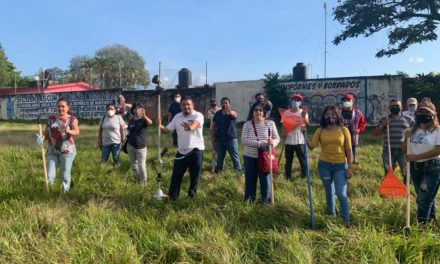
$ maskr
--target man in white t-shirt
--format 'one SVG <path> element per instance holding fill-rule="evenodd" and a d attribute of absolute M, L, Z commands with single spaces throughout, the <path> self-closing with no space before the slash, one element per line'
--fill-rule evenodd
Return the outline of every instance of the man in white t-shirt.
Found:
<path fill-rule="evenodd" d="M 407 110 L 402 113 L 405 115 L 407 115 L 412 117 L 413 118 L 415 117 L 414 114 L 417 108 L 418 104 L 418 102 L 416 98 L 412 97 L 410 98 L 408 98 L 406 104 Z"/>
<path fill-rule="evenodd" d="M 301 177 L 306 177 L 306 159 L 304 149 L 305 139 L 303 133 L 304 126 L 295 129 L 288 133 L 286 138 L 285 153 L 286 164 L 285 162 L 285 175 L 286 179 L 291 179 L 293 159 L 294 157 L 294 153 L 296 153 L 300 166 L 301 173 Z M 301 109 L 300 107 L 303 101 L 302 95 L 298 94 L 292 94 L 291 97 L 291 104 L 290 109 L 284 112 L 284 118 L 297 118 L 301 117 L 304 121 L 305 126 L 309 124 L 308 115 L 306 109 Z"/>
<path fill-rule="evenodd" d="M 188 168 L 190 175 L 190 184 L 187 196 L 192 197 L 196 194 L 197 188 L 201 173 L 203 154 L 205 148 L 203 134 L 203 128 L 204 118 L 202 114 L 194 110 L 194 105 L 192 99 L 189 97 L 184 97 L 180 103 L 182 112 L 177 114 L 167 126 L 163 126 L 160 119 L 158 120 L 161 131 L 165 133 L 176 131 L 178 140 L 178 146 L 173 168 L 173 170 L 168 195 L 171 200 L 176 200 L 179 196 L 181 183 L 185 172 Z"/>

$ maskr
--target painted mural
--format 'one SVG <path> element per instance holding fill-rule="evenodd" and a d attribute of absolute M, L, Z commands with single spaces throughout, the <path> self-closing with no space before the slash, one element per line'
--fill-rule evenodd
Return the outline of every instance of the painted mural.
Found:
<path fill-rule="evenodd" d="M 118 93 L 117 91 L 89 91 L 87 92 L 57 93 L 47 94 L 29 94 L 13 96 L 9 96 L 6 98 L 1 98 L 1 105 L 6 111 L 2 110 L 0 117 L 2 119 L 11 119 L 34 120 L 40 118 L 45 118 L 56 113 L 56 101 L 60 98 L 65 97 L 72 103 L 72 111 L 75 116 L 86 119 L 100 119 L 105 113 L 105 105 L 109 103 L 115 103 Z"/>

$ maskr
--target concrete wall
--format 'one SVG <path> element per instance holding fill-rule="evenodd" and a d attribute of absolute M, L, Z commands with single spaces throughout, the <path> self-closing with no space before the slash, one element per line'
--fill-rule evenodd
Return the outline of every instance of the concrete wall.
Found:
<path fill-rule="evenodd" d="M 96 90 L 98 91 L 77 92 L 42 94 L 30 94 L 2 97 L 0 99 L 0 119 L 10 119 L 33 120 L 40 118 L 45 118 L 56 113 L 56 101 L 60 98 L 65 97 L 71 102 L 73 114 L 79 118 L 84 119 L 99 119 L 103 117 L 105 113 L 105 106 L 109 103 L 116 104 L 117 95 L 121 94 L 121 90 Z M 123 91 L 122 93 L 126 98 L 127 103 L 141 102 L 146 106 L 147 114 L 150 118 L 157 119 L 157 94 L 151 90 L 146 90 L 142 91 Z M 178 90 L 183 96 L 188 95 L 192 97 L 195 105 L 195 109 L 206 115 L 209 105 L 210 98 L 215 98 L 215 88 L 212 87 L 208 88 L 196 88 L 184 89 Z M 172 103 L 175 89 L 165 90 L 161 97 L 161 110 L 163 118 L 168 115 L 168 106 Z"/>
<path fill-rule="evenodd" d="M 216 89 L 216 99 L 219 106 L 221 98 L 226 97 L 230 98 L 232 107 L 237 112 L 239 121 L 244 121 L 247 117 L 250 107 L 249 102 L 253 99 L 255 94 L 259 92 L 263 92 L 264 80 L 256 80 L 252 81 L 223 82 L 215 83 Z"/>
<path fill-rule="evenodd" d="M 346 93 L 354 94 L 356 98 L 356 106 L 366 114 L 368 125 L 375 125 L 379 119 L 388 114 L 388 101 L 393 98 L 401 99 L 402 95 L 402 80 L 401 76 L 367 76 L 365 77 L 335 78 L 323 79 L 316 79 L 297 82 L 282 82 L 281 85 L 285 86 L 287 91 L 286 97 L 293 93 L 298 93 L 303 95 L 305 100 L 304 104 L 308 105 L 310 119 L 313 124 L 319 123 L 320 116 L 324 108 L 329 105 L 340 105 L 342 96 Z M 263 91 L 264 80 L 258 80 L 254 81 L 228 82 L 220 83 L 216 83 L 216 87 L 217 101 L 224 97 L 229 97 L 233 106 L 238 112 L 240 121 L 244 121 L 247 116 L 249 108 L 249 101 L 258 91 Z"/>
<path fill-rule="evenodd" d="M 115 103 L 117 96 L 120 92 L 119 90 L 98 90 L 96 91 L 60 93 L 40 94 L 28 94 L 4 97 L 0 98 L 0 119 L 9 119 L 32 120 L 40 118 L 46 119 L 45 118 L 56 113 L 56 102 L 58 99 L 63 97 L 68 99 L 72 105 L 72 110 L 75 116 L 86 119 L 100 119 L 105 113 L 105 105 L 109 103 Z"/>

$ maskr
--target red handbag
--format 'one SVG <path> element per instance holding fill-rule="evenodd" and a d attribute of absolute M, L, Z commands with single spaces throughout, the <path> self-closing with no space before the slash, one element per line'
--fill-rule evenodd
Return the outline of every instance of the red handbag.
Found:
<path fill-rule="evenodd" d="M 270 155 L 269 150 L 271 151 L 272 155 L 272 172 L 274 173 L 278 172 L 279 168 L 278 161 L 273 147 L 272 146 L 268 146 L 263 149 L 264 148 L 258 148 L 258 164 L 257 171 L 261 173 L 270 173 Z M 257 141 L 259 141 L 254 121 L 252 121 L 253 126 L 255 135 L 257 137 Z M 268 127 L 268 131 L 269 139 L 271 136 L 271 131 L 269 125 Z"/>

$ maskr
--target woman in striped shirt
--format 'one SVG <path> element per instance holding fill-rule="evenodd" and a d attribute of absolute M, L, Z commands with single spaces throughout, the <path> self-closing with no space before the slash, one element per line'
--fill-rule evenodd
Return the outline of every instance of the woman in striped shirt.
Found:
<path fill-rule="evenodd" d="M 260 182 L 260 187 L 263 203 L 271 203 L 271 196 L 270 175 L 267 173 L 258 172 L 258 149 L 270 146 L 274 147 L 279 143 L 280 139 L 274 122 L 270 120 L 266 120 L 264 108 L 266 110 L 266 103 L 262 102 L 257 102 L 251 107 L 250 111 L 252 118 L 245 122 L 243 127 L 241 140 L 244 147 L 245 186 L 245 201 L 253 202 L 256 198 L 256 191 L 258 179 Z M 269 134 L 269 129 L 270 131 L 270 137 Z"/>

